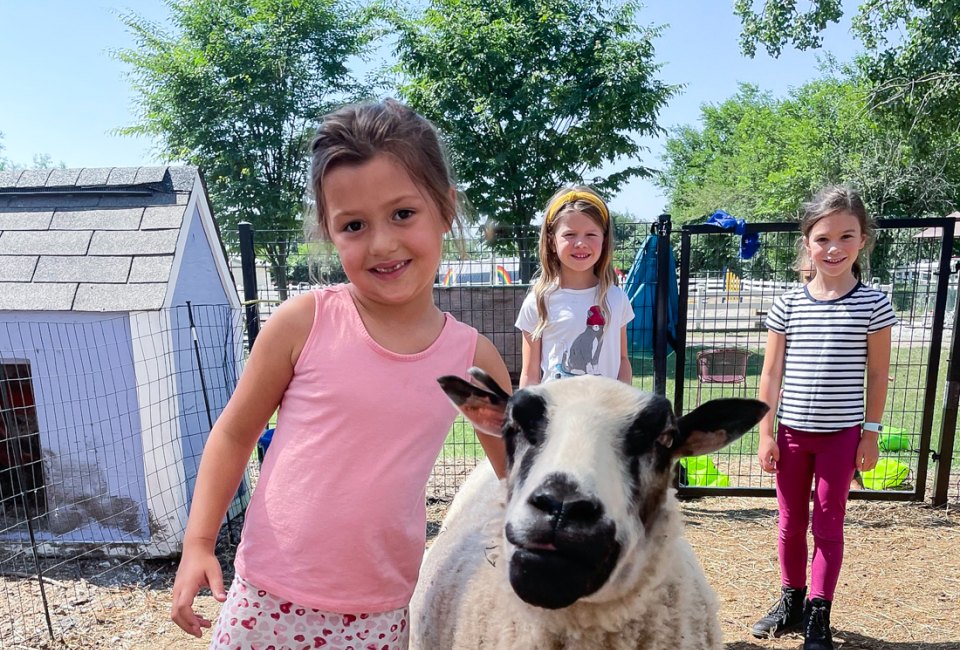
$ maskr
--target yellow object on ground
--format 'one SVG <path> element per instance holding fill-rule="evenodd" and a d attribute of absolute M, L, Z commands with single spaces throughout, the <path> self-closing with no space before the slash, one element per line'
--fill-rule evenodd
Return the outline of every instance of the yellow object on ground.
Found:
<path fill-rule="evenodd" d="M 872 470 L 862 472 L 861 476 L 864 487 L 871 490 L 882 490 L 900 486 L 908 478 L 910 471 L 910 467 L 904 463 L 894 459 L 886 458 L 882 458 L 878 462 L 876 467 Z"/>

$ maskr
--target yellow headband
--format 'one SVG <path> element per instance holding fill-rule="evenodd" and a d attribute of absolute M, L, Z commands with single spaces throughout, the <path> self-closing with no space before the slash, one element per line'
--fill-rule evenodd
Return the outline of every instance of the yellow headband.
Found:
<path fill-rule="evenodd" d="M 596 195 L 590 192 L 578 191 L 570 191 L 560 196 L 549 205 L 546 214 L 546 224 L 551 225 L 561 208 L 566 204 L 578 200 L 583 200 L 593 205 L 599 210 L 604 228 L 606 228 L 609 218 L 608 209 L 602 200 Z"/>

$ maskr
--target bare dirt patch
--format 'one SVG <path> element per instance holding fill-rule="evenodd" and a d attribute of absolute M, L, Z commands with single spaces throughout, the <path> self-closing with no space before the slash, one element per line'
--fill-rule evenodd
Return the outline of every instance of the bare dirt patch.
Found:
<path fill-rule="evenodd" d="M 847 524 L 845 563 L 833 611 L 833 624 L 838 648 L 880 650 L 960 650 L 960 516 L 955 505 L 947 510 L 906 503 L 856 502 L 850 503 Z M 28 597 L 39 603 L 35 579 L 0 578 L 0 647 L 22 650 L 105 649 L 128 650 L 207 649 L 208 634 L 201 641 L 185 635 L 168 618 L 174 563 L 134 564 L 111 574 L 111 580 L 95 581 L 59 576 L 45 584 L 56 630 L 62 630 L 62 641 L 12 644 L 15 610 Z M 776 552 L 776 505 L 771 499 L 725 498 L 696 499 L 681 504 L 687 520 L 687 534 L 721 602 L 721 622 L 729 650 L 774 650 L 799 648 L 803 642 L 797 634 L 774 640 L 754 640 L 748 632 L 751 625 L 771 604 L 778 592 L 779 576 Z M 442 501 L 428 504 L 428 537 L 433 538 L 448 505 Z M 197 598 L 197 608 L 212 620 L 219 606 L 208 594 Z M 221 555 L 229 576 L 230 552 Z M 45 629 L 41 616 L 36 623 Z"/>

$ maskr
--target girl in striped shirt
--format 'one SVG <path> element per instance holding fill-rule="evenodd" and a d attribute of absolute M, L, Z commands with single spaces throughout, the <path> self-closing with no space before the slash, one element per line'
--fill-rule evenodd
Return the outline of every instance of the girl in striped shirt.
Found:
<path fill-rule="evenodd" d="M 826 187 L 807 205 L 801 221 L 800 260 L 805 254 L 813 264 L 814 276 L 804 287 L 789 290 L 775 300 L 767 318 L 768 337 L 758 396 L 772 407 L 760 425 L 759 460 L 765 472 L 775 473 L 779 511 L 778 551 L 782 580 L 780 601 L 751 629 L 756 637 L 775 636 L 802 626 L 805 650 L 833 650 L 829 616 L 843 557 L 843 526 L 847 499 L 854 472 L 871 470 L 877 463 L 880 422 L 886 400 L 892 327 L 897 321 L 886 295 L 861 283 L 862 268 L 858 256 L 873 243 L 874 227 L 859 196 L 848 187 Z M 809 590 L 807 599 L 807 533 L 811 484 L 814 488 L 812 529 L 814 541 Z M 779 419 L 774 438 L 774 411 Z"/>

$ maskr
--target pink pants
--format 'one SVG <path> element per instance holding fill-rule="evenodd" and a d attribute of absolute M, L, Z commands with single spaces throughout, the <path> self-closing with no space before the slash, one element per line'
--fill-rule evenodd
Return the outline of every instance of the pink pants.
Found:
<path fill-rule="evenodd" d="M 327 612 L 294 604 L 258 588 L 236 574 L 213 630 L 210 650 L 304 650 L 318 648 L 328 650 L 407 650 L 409 636 L 407 607 L 383 613 L 357 613 L 351 614 Z"/>
<path fill-rule="evenodd" d="M 801 588 L 806 585 L 807 547 L 807 530 L 810 514 L 811 484 L 814 480 L 812 530 L 814 542 L 809 598 L 833 599 L 842 564 L 844 543 L 843 530 L 848 495 L 855 468 L 855 457 L 860 438 L 860 425 L 830 433 L 816 433 L 800 431 L 780 424 L 777 433 L 777 441 L 780 454 L 776 483 L 779 508 L 779 531 L 778 548 L 782 585 L 793 588 Z"/>

